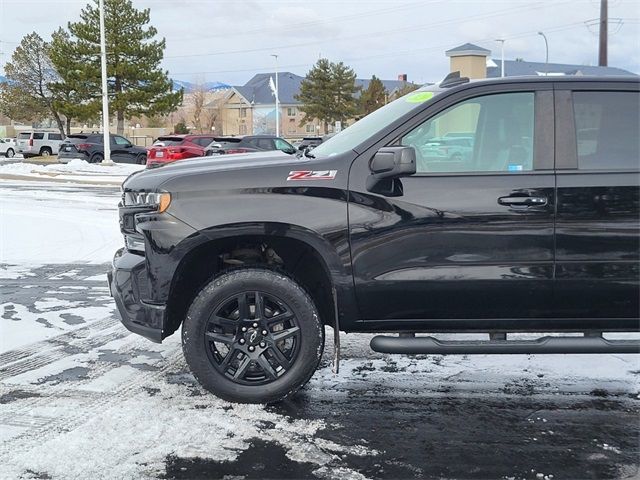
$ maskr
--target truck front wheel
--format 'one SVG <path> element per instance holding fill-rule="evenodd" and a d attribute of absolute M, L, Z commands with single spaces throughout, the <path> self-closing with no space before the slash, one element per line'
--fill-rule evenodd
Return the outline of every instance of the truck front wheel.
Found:
<path fill-rule="evenodd" d="M 185 358 L 194 375 L 205 388 L 224 400 L 243 403 L 272 403 L 291 396 L 308 382 L 317 367 L 322 355 L 324 344 L 324 330 L 313 301 L 301 286 L 284 274 L 262 268 L 247 268 L 223 273 L 216 277 L 200 291 L 190 307 L 182 328 L 182 341 Z"/>

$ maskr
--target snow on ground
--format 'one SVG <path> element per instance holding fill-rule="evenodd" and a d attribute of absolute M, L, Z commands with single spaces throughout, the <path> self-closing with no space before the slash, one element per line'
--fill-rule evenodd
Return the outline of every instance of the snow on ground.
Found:
<path fill-rule="evenodd" d="M 62 263 L 104 263 L 110 261 L 115 251 L 123 242 L 119 229 L 117 207 L 120 193 L 114 188 L 95 187 L 86 189 L 74 187 L 59 187 L 32 185 L 3 184 L 0 188 L 2 199 L 0 203 L 0 277 L 15 277 L 25 265 L 34 265 Z"/>
<path fill-rule="evenodd" d="M 100 183 L 118 185 L 131 174 L 146 168 L 142 165 L 117 163 L 112 165 L 92 164 L 80 159 L 74 159 L 66 164 L 57 164 L 39 165 L 19 162 L 0 164 L 0 179 L 4 176 L 9 178 L 17 176 L 31 178 L 35 180 L 61 180 L 73 183 Z"/>

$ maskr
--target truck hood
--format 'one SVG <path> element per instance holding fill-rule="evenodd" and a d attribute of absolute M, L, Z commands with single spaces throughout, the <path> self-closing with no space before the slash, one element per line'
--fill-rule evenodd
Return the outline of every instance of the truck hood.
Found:
<path fill-rule="evenodd" d="M 128 177 L 123 184 L 123 190 L 152 190 L 157 188 L 167 180 L 183 175 L 195 175 L 220 171 L 236 170 L 258 168 L 268 166 L 280 166 L 288 164 L 297 168 L 308 163 L 311 159 L 303 156 L 299 157 L 278 151 L 270 151 L 266 152 L 256 152 L 244 154 L 233 154 L 205 157 L 201 157 L 175 161 L 164 166 L 137 172 Z"/>

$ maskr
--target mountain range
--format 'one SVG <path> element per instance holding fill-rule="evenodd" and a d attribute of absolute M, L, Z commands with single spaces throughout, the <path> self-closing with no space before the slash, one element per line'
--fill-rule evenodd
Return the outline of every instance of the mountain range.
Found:
<path fill-rule="evenodd" d="M 197 86 L 196 83 L 172 79 L 173 86 L 176 91 L 183 87 L 185 93 L 190 93 L 194 91 Z M 221 89 L 225 89 L 231 86 L 222 82 L 214 81 L 202 83 L 202 86 L 208 91 Z M 1 75 L 0 76 L 0 83 L 3 83 L 7 81 L 7 78 Z"/>

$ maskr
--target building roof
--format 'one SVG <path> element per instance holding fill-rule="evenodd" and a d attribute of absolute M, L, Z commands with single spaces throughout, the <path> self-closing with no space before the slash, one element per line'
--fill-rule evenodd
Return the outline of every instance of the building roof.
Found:
<path fill-rule="evenodd" d="M 546 64 L 543 62 L 531 62 L 511 60 L 505 60 L 505 76 L 509 77 L 516 76 L 544 76 L 545 74 L 550 76 L 557 75 L 618 76 L 637 76 L 636 74 L 616 67 L 588 66 L 583 65 L 550 63 Z M 501 76 L 501 60 L 494 58 L 487 64 L 487 78 L 496 78 Z"/>
<path fill-rule="evenodd" d="M 270 78 L 273 78 L 275 83 L 275 72 L 257 74 L 248 81 L 245 85 L 232 87 L 250 103 L 255 104 L 272 105 L 276 102 L 270 87 Z M 278 81 L 279 99 L 281 104 L 287 104 L 296 105 L 300 103 L 295 97 L 299 92 L 301 83 L 305 78 L 290 72 L 279 72 L 278 77 Z M 404 86 L 409 82 L 397 80 L 381 80 L 385 88 L 390 95 Z M 365 89 L 369 86 L 370 79 L 355 79 L 355 86 Z M 359 96 L 360 90 L 354 96 Z"/>
<path fill-rule="evenodd" d="M 245 85 L 232 87 L 250 103 L 257 104 L 275 104 L 275 98 L 270 87 L 270 78 L 276 79 L 276 72 L 255 74 Z M 301 81 L 305 78 L 289 72 L 278 72 L 278 89 L 280 103 L 285 104 L 297 104 L 298 102 L 293 96 L 299 93 Z"/>
<path fill-rule="evenodd" d="M 454 56 L 474 55 L 483 56 L 489 56 L 491 53 L 491 51 L 471 43 L 466 43 L 460 46 L 447 50 L 444 54 L 449 57 Z"/>

